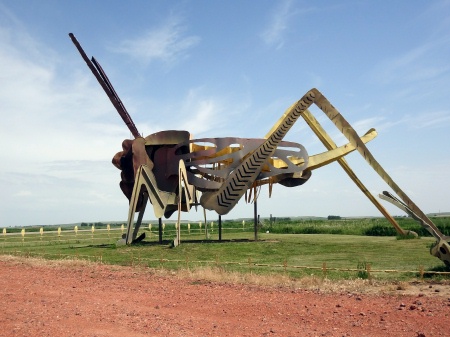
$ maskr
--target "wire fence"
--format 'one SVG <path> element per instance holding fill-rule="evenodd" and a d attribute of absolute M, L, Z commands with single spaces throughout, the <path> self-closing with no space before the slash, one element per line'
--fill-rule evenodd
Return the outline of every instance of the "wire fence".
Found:
<path fill-rule="evenodd" d="M 90 244 L 113 244 L 121 238 L 126 229 L 124 225 L 112 227 L 108 224 L 106 228 L 96 228 L 80 229 L 76 226 L 72 229 L 64 229 L 60 227 L 55 230 L 45 231 L 41 228 L 33 231 L 27 231 L 23 229 L 19 232 L 8 233 L 4 228 L 0 241 L 2 249 L 1 253 L 25 257 L 39 257 L 47 259 L 66 259 L 85 260 L 100 263 L 113 263 L 107 259 L 100 253 L 96 255 L 84 254 L 77 252 L 66 254 L 61 251 L 56 253 L 54 248 L 46 250 L 45 246 L 68 247 L 73 247 L 77 244 L 83 245 Z M 186 268 L 201 266 L 214 266 L 218 267 L 239 266 L 243 270 L 253 271 L 257 269 L 269 269 L 287 272 L 298 270 L 320 272 L 325 278 L 329 272 L 343 272 L 356 273 L 358 277 L 371 279 L 374 274 L 410 274 L 415 275 L 423 279 L 425 275 L 434 275 L 449 276 L 450 272 L 425 270 L 421 265 L 415 270 L 380 269 L 372 269 L 371 264 L 367 262 L 356 268 L 331 267 L 324 261 L 321 266 L 296 265 L 289 262 L 285 259 L 279 263 L 265 263 L 258 261 L 253 261 L 250 257 L 246 262 L 222 261 L 217 257 L 213 260 L 192 260 L 187 256 L 183 259 L 174 259 L 141 257 L 140 253 L 136 254 L 131 251 L 119 251 L 127 256 L 122 256 L 122 264 L 134 266 L 143 266 L 154 268 Z M 189 239 L 206 238 L 217 230 L 212 223 L 207 226 L 197 225 L 196 228 L 186 223 L 182 228 L 182 237 Z M 157 226 L 149 224 L 142 227 L 151 240 L 152 236 L 156 240 L 159 236 L 159 230 Z M 243 227 L 228 227 L 222 229 L 235 233 L 241 233 L 253 234 L 253 227 L 244 225 Z M 175 223 L 163 227 L 163 233 L 165 240 L 174 238 L 176 234 Z M 37 247 L 41 250 L 32 250 Z"/>
<path fill-rule="evenodd" d="M 89 228 L 83 229 L 77 226 L 70 228 L 59 227 L 54 230 L 44 230 L 44 227 L 28 230 L 24 228 L 19 230 L 3 228 L 0 240 L 2 247 L 47 245 L 60 244 L 73 244 L 102 242 L 107 243 L 113 243 L 117 241 L 125 235 L 126 227 L 124 224 L 114 226 L 108 225 L 98 228 L 93 225 Z M 212 235 L 218 235 L 218 226 L 213 222 L 205 224 L 199 222 L 194 224 L 188 223 L 181 224 L 180 229 L 182 239 L 200 238 L 211 239 Z M 163 223 L 161 228 L 162 239 L 167 240 L 173 239 L 176 235 L 177 227 L 177 223 L 171 223 L 167 224 Z M 159 230 L 158 225 L 150 223 L 141 226 L 141 232 L 145 233 L 148 238 L 159 238 Z M 242 227 L 230 226 L 221 228 L 222 232 L 227 233 L 231 232 L 236 233 L 253 233 L 253 227 L 246 225 L 243 220 Z"/>
<path fill-rule="evenodd" d="M 174 269 L 171 265 L 178 265 L 176 269 L 185 268 L 187 269 L 202 266 L 210 266 L 223 269 L 227 266 L 237 266 L 244 267 L 243 271 L 253 272 L 258 268 L 266 268 L 286 272 L 294 270 L 313 271 L 317 271 L 321 273 L 323 277 L 327 277 L 329 272 L 348 272 L 353 273 L 359 278 L 367 279 L 371 280 L 375 274 L 408 274 L 419 277 L 422 281 L 426 275 L 433 275 L 450 276 L 450 272 L 434 271 L 426 271 L 423 266 L 419 266 L 417 270 L 374 269 L 368 263 L 361 267 L 357 268 L 343 268 L 329 267 L 325 261 L 321 266 L 309 266 L 289 264 L 286 260 L 276 264 L 270 263 L 261 263 L 250 258 L 245 262 L 222 261 L 217 258 L 214 260 L 191 260 L 187 257 L 183 259 L 151 258 L 137 256 L 130 252 L 127 257 L 127 262 L 125 265 L 136 267 Z M 107 262 L 104 261 L 102 254 L 93 255 L 83 254 L 68 254 L 58 253 L 36 252 L 15 250 L 8 252 L 8 255 L 18 256 L 28 258 L 35 258 L 67 260 L 80 260 L 93 262 L 102 264 Z"/>

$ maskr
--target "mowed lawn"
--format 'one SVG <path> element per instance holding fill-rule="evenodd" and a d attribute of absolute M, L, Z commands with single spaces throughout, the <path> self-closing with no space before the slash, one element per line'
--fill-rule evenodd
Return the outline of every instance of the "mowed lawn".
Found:
<path fill-rule="evenodd" d="M 399 240 L 391 236 L 380 237 L 351 235 L 313 234 L 282 234 L 258 233 L 258 241 L 253 241 L 253 232 L 242 232 L 224 233 L 222 242 L 218 242 L 217 232 L 214 232 L 208 240 L 204 235 L 182 235 L 182 243 L 178 247 L 170 248 L 170 241 L 165 239 L 164 244 L 159 244 L 157 236 L 153 234 L 140 244 L 129 246 L 116 246 L 117 235 L 107 236 L 78 235 L 76 239 L 71 240 L 68 236 L 49 241 L 44 237 L 41 241 L 8 243 L 6 239 L 0 242 L 1 254 L 16 254 L 37 255 L 49 258 L 89 258 L 107 263 L 124 265 L 139 264 L 155 268 L 195 268 L 209 265 L 218 266 L 225 270 L 242 272 L 273 273 L 287 272 L 293 277 L 323 273 L 322 267 L 327 267 L 327 277 L 338 278 L 352 278 L 359 274 L 354 271 L 333 271 L 332 268 L 345 269 L 358 269 L 370 265 L 374 277 L 381 279 L 405 279 L 417 277 L 419 269 L 430 270 L 442 268 L 443 263 L 429 254 L 429 248 L 435 239 L 428 237 L 406 240 Z M 418 271 L 416 274 L 380 272 L 376 270 Z M 308 269 L 296 267 L 309 267 L 318 269 Z"/>

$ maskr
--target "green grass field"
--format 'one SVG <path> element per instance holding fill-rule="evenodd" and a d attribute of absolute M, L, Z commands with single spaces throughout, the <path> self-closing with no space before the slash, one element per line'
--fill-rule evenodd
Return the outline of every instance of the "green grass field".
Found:
<path fill-rule="evenodd" d="M 370 266 L 371 278 L 383 280 L 410 280 L 418 277 L 421 268 L 426 271 L 438 270 L 444 271 L 442 262 L 429 254 L 429 247 L 435 240 L 430 236 L 417 239 L 399 240 L 394 236 L 366 236 L 370 233 L 393 234 L 390 230 L 381 229 L 390 227 L 380 219 L 345 221 L 288 221 L 263 225 L 259 230 L 258 241 L 254 241 L 254 231 L 249 223 L 244 228 L 240 222 L 225 222 L 223 227 L 222 242 L 218 242 L 217 224 L 208 230 L 209 238 L 206 237 L 204 230 L 192 225 L 189 233 L 186 224 L 182 226 L 181 245 L 175 248 L 170 248 L 170 243 L 174 236 L 174 225 L 167 225 L 164 232 L 163 244 L 159 244 L 157 226 L 142 228 L 148 237 L 142 243 L 131 246 L 115 246 L 122 233 L 119 227 L 111 227 L 111 231 L 96 228 L 94 233 L 88 229 L 74 233 L 73 228 L 62 228 L 59 235 L 55 227 L 40 233 L 39 229 L 27 230 L 22 237 L 20 230 L 0 236 L 0 253 L 5 254 L 16 254 L 30 256 L 38 256 L 50 259 L 73 258 L 95 260 L 110 264 L 129 265 L 138 264 L 154 268 L 182 269 L 212 266 L 233 272 L 267 274 L 284 273 L 294 278 L 315 275 L 326 276 L 333 279 L 348 279 L 367 276 L 365 269 Z M 308 233 L 315 232 L 328 234 L 280 234 L 289 232 L 302 233 L 302 229 Z M 447 226 L 447 222 L 443 221 L 441 225 Z"/>

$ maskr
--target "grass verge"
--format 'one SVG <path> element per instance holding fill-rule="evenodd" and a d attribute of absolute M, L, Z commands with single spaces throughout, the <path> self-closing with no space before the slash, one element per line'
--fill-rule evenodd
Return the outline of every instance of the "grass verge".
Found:
<path fill-rule="evenodd" d="M 429 254 L 429 246 L 434 240 L 428 237 L 414 240 L 398 240 L 394 237 L 372 237 L 352 235 L 310 234 L 283 234 L 259 233 L 259 241 L 253 241 L 253 232 L 224 232 L 222 243 L 217 241 L 217 233 L 212 231 L 210 239 L 205 239 L 205 235 L 195 234 L 182 236 L 182 244 L 175 248 L 169 248 L 170 235 L 166 236 L 164 245 L 159 244 L 157 236 L 153 235 L 140 244 L 132 246 L 116 246 L 117 236 L 99 234 L 95 236 L 88 234 L 84 236 L 80 234 L 75 238 L 66 235 L 57 238 L 47 237 L 32 241 L 6 241 L 0 241 L 0 252 L 4 254 L 13 254 L 43 257 L 47 259 L 82 259 L 110 264 L 126 265 L 130 266 L 139 265 L 155 269 L 192 271 L 213 268 L 229 273 L 249 274 L 270 277 L 277 275 L 297 280 L 310 277 L 314 278 L 336 280 L 368 279 L 373 280 L 410 280 L 420 277 L 419 270 L 434 270 L 443 264 Z"/>

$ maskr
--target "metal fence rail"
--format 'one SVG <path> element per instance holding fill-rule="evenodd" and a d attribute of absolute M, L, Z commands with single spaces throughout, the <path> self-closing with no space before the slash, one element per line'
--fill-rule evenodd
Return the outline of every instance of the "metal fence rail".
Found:
<path fill-rule="evenodd" d="M 104 240 L 108 243 L 113 243 L 120 239 L 127 229 L 122 223 L 121 227 L 108 225 L 104 228 L 96 228 L 92 226 L 88 229 L 80 229 L 77 225 L 72 229 L 60 227 L 55 230 L 46 230 L 42 227 L 38 230 L 27 230 L 23 227 L 19 232 L 15 229 L 8 229 L 14 232 L 8 232 L 7 228 L 3 228 L 0 238 L 0 246 L 4 248 L 9 247 L 29 245 L 48 245 L 57 243 L 64 244 L 70 244 L 85 243 L 89 241 L 92 243 Z M 219 233 L 216 225 L 212 222 L 206 225 L 199 223 L 181 223 L 181 237 L 188 238 L 192 236 L 198 236 L 205 235 L 205 238 L 209 238 L 213 234 Z M 163 223 L 162 228 L 162 234 L 168 239 L 173 239 L 176 235 L 176 223 L 171 223 L 167 224 Z M 159 236 L 158 225 L 155 225 L 150 223 L 146 226 L 141 226 L 141 231 L 145 232 L 150 238 Z M 243 223 L 243 227 L 222 227 L 222 232 L 252 232 L 254 228 L 247 226 Z"/>

